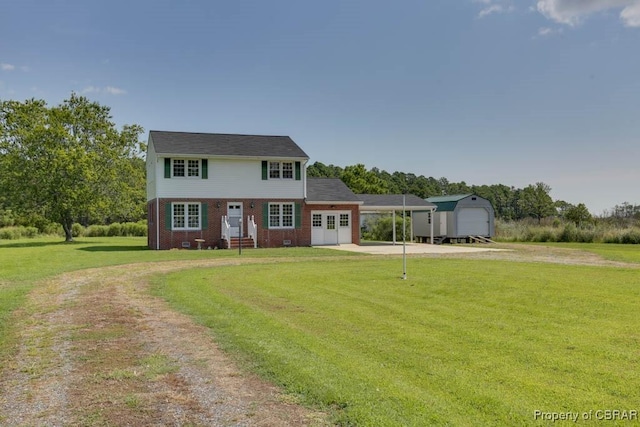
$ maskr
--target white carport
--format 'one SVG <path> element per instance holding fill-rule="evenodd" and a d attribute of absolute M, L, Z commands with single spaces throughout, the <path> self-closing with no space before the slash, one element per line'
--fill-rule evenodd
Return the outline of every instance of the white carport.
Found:
<path fill-rule="evenodd" d="M 368 194 L 358 194 L 357 196 L 363 203 L 360 207 L 360 213 L 369 213 L 392 212 L 393 236 L 393 244 L 397 244 L 397 237 L 395 220 L 396 212 L 401 211 L 405 216 L 407 211 L 412 213 L 410 240 L 413 241 L 414 231 L 414 217 L 413 212 L 422 212 L 427 211 L 431 214 L 430 217 L 433 217 L 433 213 L 436 209 L 436 205 L 417 196 L 409 194 L 394 194 L 390 195 Z M 430 221 L 431 232 L 433 236 L 433 221 Z"/>

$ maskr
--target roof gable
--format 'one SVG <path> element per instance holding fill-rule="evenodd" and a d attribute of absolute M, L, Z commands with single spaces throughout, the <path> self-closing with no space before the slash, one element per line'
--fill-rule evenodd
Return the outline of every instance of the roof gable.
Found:
<path fill-rule="evenodd" d="M 184 132 L 155 131 L 151 130 L 149 134 L 149 140 L 158 155 L 202 155 L 232 157 L 263 157 L 308 159 L 307 154 L 288 136 L 243 135 L 237 134 L 198 133 Z"/>

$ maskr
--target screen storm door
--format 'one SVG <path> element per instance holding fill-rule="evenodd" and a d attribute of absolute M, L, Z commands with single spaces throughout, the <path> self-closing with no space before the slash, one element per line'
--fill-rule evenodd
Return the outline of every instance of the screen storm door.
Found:
<path fill-rule="evenodd" d="M 240 230 L 239 223 L 242 219 L 242 203 L 236 202 L 228 202 L 227 213 L 228 220 L 230 227 L 230 237 L 240 237 Z"/>

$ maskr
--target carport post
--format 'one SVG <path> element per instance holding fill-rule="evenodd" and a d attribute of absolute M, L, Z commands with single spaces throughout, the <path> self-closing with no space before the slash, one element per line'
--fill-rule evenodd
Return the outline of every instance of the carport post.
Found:
<path fill-rule="evenodd" d="M 393 241 L 393 245 L 397 244 L 396 243 L 396 222 L 395 220 L 396 214 L 394 209 L 392 212 L 392 225 Z"/>

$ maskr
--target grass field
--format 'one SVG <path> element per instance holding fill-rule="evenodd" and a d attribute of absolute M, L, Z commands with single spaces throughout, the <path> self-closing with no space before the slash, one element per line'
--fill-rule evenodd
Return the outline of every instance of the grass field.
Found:
<path fill-rule="evenodd" d="M 249 264 L 192 269 L 153 278 L 153 291 L 209 328 L 223 348 L 248 368 L 280 385 L 302 402 L 326 409 L 341 425 L 547 425 L 547 421 L 535 421 L 534 411 L 581 413 L 600 410 L 640 410 L 640 283 L 638 269 L 628 268 L 445 258 L 408 258 L 408 280 L 402 281 L 400 259 L 349 255 L 328 249 L 290 248 L 277 250 L 246 250 L 242 256 Z M 0 357 L 9 346 L 18 325 L 12 323 L 11 311 L 22 305 L 28 292 L 42 279 L 71 270 L 131 263 L 238 257 L 237 251 L 147 251 L 145 238 L 84 238 L 71 245 L 47 238 L 17 241 L 0 241 Z M 609 260 L 640 263 L 639 248 L 632 245 L 552 244 L 556 246 L 594 252 Z M 250 258 L 279 258 L 277 263 L 251 264 Z"/>
<path fill-rule="evenodd" d="M 534 410 L 579 413 L 602 409 L 640 409 L 640 319 L 638 315 L 640 288 L 637 270 L 595 267 L 424 258 L 409 260 L 409 280 L 398 280 L 398 260 L 371 259 L 200 269 L 156 278 L 155 292 L 211 329 L 226 350 L 306 402 L 332 409 L 338 423 L 345 425 L 535 425 Z"/>

